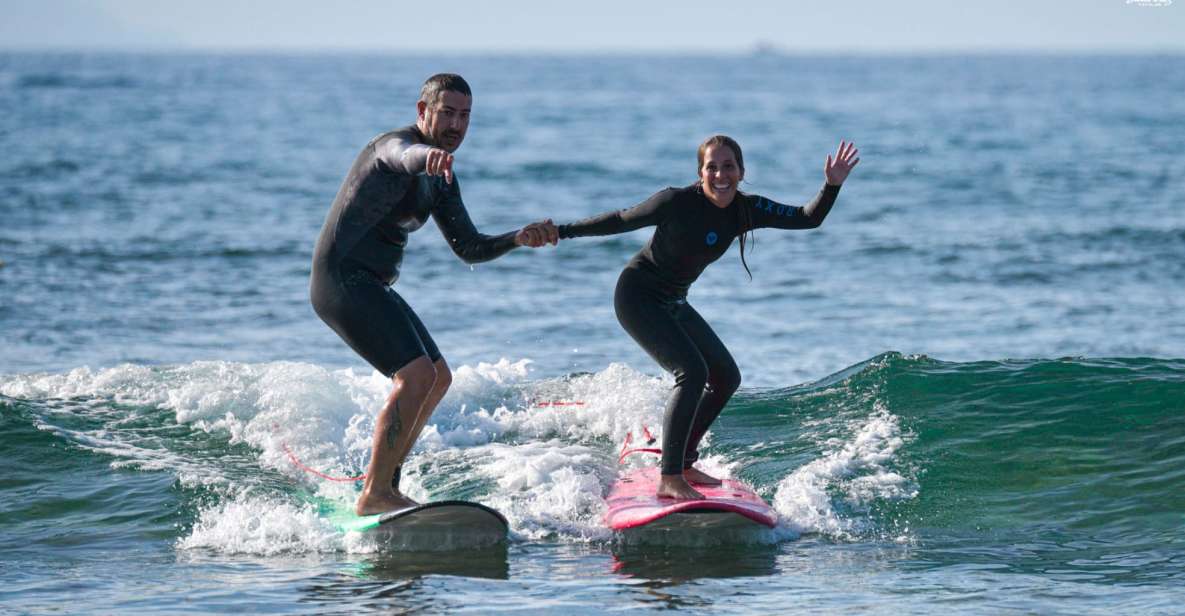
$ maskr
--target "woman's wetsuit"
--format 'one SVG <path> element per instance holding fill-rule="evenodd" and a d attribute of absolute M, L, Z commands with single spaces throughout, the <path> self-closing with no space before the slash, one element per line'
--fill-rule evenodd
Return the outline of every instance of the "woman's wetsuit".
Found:
<path fill-rule="evenodd" d="M 831 210 L 840 188 L 827 184 L 810 203 L 802 207 L 783 205 L 757 195 L 739 194 L 727 208 L 713 206 L 697 184 L 686 188 L 662 190 L 634 208 L 612 212 L 559 227 L 560 238 L 616 234 L 650 226 L 657 226 L 652 238 L 631 260 L 619 277 L 615 293 L 615 310 L 622 327 L 665 369 L 675 376 L 675 385 L 664 416 L 662 474 L 679 474 L 698 459 L 698 443 L 740 384 L 740 375 L 732 356 L 709 326 L 686 301 L 687 290 L 709 264 L 721 257 L 738 235 L 756 228 L 806 229 L 817 227 Z"/>
<path fill-rule="evenodd" d="M 315 247 L 310 288 L 311 301 L 317 314 L 352 348 L 378 370 L 389 377 L 416 358 L 426 355 L 433 363 L 441 358 L 440 352 L 418 316 L 390 286 L 396 281 L 409 233 L 421 227 L 430 214 L 456 254 L 467 263 L 489 261 L 515 248 L 514 231 L 496 236 L 485 236 L 476 230 L 464 206 L 456 177 L 450 185 L 442 178 L 423 175 L 429 148 L 417 127 L 411 126 L 376 136 L 358 155 L 330 210 Z"/>

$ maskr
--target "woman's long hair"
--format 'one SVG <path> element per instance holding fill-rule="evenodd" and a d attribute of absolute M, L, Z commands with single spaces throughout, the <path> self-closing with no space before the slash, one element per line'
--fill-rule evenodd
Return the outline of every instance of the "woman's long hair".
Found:
<path fill-rule="evenodd" d="M 712 146 L 725 146 L 731 149 L 743 176 L 744 168 L 743 154 L 740 145 L 733 139 L 725 135 L 714 135 L 706 140 L 699 146 L 697 156 L 698 165 L 697 170 L 697 176 L 701 192 L 703 190 L 701 174 L 707 149 Z M 742 200 L 737 210 L 740 246 L 740 253 L 742 264 L 751 281 L 753 277 L 745 259 L 746 234 L 750 235 L 750 241 L 755 244 L 755 235 L 753 227 L 752 214 Z"/>

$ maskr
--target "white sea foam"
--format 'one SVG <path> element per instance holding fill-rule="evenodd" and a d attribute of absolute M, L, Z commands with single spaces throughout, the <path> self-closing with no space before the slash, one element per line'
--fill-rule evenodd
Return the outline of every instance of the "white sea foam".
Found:
<path fill-rule="evenodd" d="M 76 368 L 66 373 L 18 375 L 6 378 L 0 385 L 0 394 L 16 398 L 37 399 L 55 398 L 60 399 L 80 398 L 101 395 L 119 402 L 150 404 L 164 400 L 158 391 L 153 395 L 150 384 L 157 381 L 151 367 L 125 364 L 96 373 L 86 367 Z"/>
<path fill-rule="evenodd" d="M 604 514 L 603 494 L 615 475 L 611 459 L 604 451 L 582 445 L 571 445 L 556 441 L 537 441 L 514 445 L 492 444 L 478 453 L 481 460 L 476 466 L 477 472 L 496 479 L 497 489 L 487 501 L 505 514 L 520 537 L 535 539 L 559 536 L 570 539 L 590 540 L 607 538 L 609 533 L 599 521 Z"/>
<path fill-rule="evenodd" d="M 269 555 L 282 553 L 319 552 L 339 551 L 347 547 L 346 538 L 320 517 L 312 504 L 298 504 L 241 494 L 234 499 L 202 510 L 197 521 L 189 535 L 179 540 L 178 547 L 185 549 L 203 549 L 232 554 L 254 554 Z"/>
<path fill-rule="evenodd" d="M 897 418 L 885 409 L 878 409 L 872 415 L 852 423 L 850 440 L 833 441 L 831 450 L 785 477 L 776 488 L 774 504 L 780 516 L 780 530 L 790 536 L 806 533 L 818 533 L 842 539 L 848 539 L 868 531 L 871 523 L 866 515 L 868 505 L 877 500 L 896 500 L 913 498 L 918 494 L 915 483 L 892 469 L 896 454 L 906 443 Z"/>
<path fill-rule="evenodd" d="M 617 472 L 614 452 L 627 433 L 639 433 L 642 425 L 654 426 L 660 422 L 667 384 L 617 363 L 598 373 L 563 379 L 532 381 L 527 379 L 527 363 L 502 361 L 495 364 L 479 364 L 476 368 L 460 367 L 454 376 L 454 384 L 409 459 L 408 466 L 434 466 L 436 472 L 460 468 L 492 486 L 483 501 L 505 513 L 517 537 L 532 539 L 597 540 L 609 537 L 600 520 L 604 513 L 603 495 Z M 506 401 L 513 400 L 519 404 L 507 407 Z"/>
<path fill-rule="evenodd" d="M 215 490 L 219 501 L 202 509 L 190 533 L 177 545 L 236 553 L 262 553 L 339 550 L 370 551 L 374 542 L 335 535 L 296 492 L 348 504 L 357 496 L 354 483 L 324 481 L 296 467 L 288 452 L 306 466 L 336 476 L 358 475 L 366 470 L 377 412 L 389 391 L 389 381 L 377 373 L 326 369 L 312 364 L 285 362 L 256 364 L 210 361 L 168 367 L 120 366 L 97 371 L 81 368 L 65 374 L 19 376 L 0 383 L 0 394 L 29 398 L 92 400 L 83 407 L 97 413 L 111 412 L 108 401 L 172 412 L 176 423 L 250 449 L 264 474 L 242 469 L 241 453 L 233 465 L 214 454 L 203 457 L 188 447 L 136 440 L 139 436 L 106 429 L 62 435 L 81 446 L 112 456 L 112 466 L 174 471 L 184 485 Z M 604 511 L 603 495 L 619 471 L 616 454 L 627 434 L 633 434 L 633 446 L 643 446 L 643 425 L 658 439 L 670 379 L 650 377 L 620 363 L 599 372 L 554 379 L 531 379 L 530 360 L 502 361 L 455 368 L 452 385 L 405 464 L 403 487 L 410 497 L 425 501 L 462 495 L 489 504 L 507 515 L 514 537 L 527 540 L 600 541 L 610 538 L 601 521 Z M 730 464 L 711 455 L 700 463 L 709 472 L 731 476 Z M 655 463 L 652 456 L 633 456 L 625 462 L 629 468 Z M 273 472 L 285 475 L 290 483 L 276 486 Z"/>

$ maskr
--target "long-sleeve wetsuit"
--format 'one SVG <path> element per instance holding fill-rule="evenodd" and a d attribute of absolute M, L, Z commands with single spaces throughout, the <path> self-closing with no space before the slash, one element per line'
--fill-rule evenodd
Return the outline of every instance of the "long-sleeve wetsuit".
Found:
<path fill-rule="evenodd" d="M 389 377 L 412 360 L 423 355 L 436 362 L 441 354 L 419 318 L 390 286 L 397 279 L 408 234 L 420 228 L 431 215 L 454 252 L 468 264 L 491 260 L 515 248 L 514 231 L 492 237 L 477 232 L 463 204 L 456 176 L 449 185 L 441 176 L 431 177 L 424 174 L 429 147 L 417 127 L 411 126 L 381 134 L 369 142 L 357 156 L 331 207 L 314 250 L 310 291 L 311 301 L 318 315 L 375 368 Z"/>
<path fill-rule="evenodd" d="M 727 208 L 715 207 L 696 185 L 684 188 L 662 190 L 633 208 L 608 213 L 559 227 L 560 238 L 617 234 L 649 226 L 657 227 L 651 239 L 630 261 L 619 278 L 615 293 L 615 311 L 624 329 L 665 369 L 675 376 L 675 385 L 664 415 L 662 474 L 679 474 L 698 458 L 698 443 L 741 382 L 734 359 L 710 327 L 686 301 L 687 290 L 709 264 L 720 258 L 739 235 L 756 228 L 807 229 L 819 226 L 833 206 L 840 187 L 826 184 L 811 202 L 801 207 L 781 204 L 760 196 L 739 194 Z"/>

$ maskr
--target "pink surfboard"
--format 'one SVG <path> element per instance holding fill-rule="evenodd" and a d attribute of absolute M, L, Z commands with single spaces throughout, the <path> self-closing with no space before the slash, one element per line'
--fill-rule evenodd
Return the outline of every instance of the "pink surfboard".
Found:
<path fill-rule="evenodd" d="M 616 481 L 607 498 L 608 511 L 605 516 L 605 523 L 611 530 L 620 531 L 639 527 L 654 528 L 675 528 L 714 529 L 758 524 L 770 527 L 776 526 L 776 514 L 770 506 L 747 486 L 735 480 L 725 479 L 720 486 L 692 485 L 696 490 L 705 495 L 704 500 L 680 500 L 656 497 L 660 471 L 655 466 L 632 471 Z"/>

